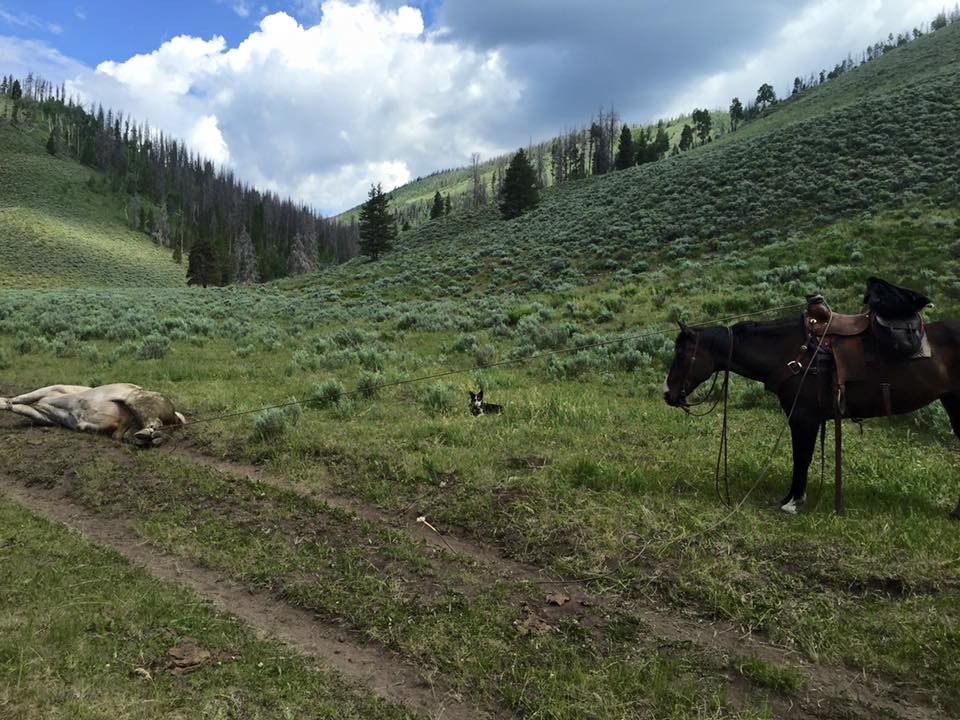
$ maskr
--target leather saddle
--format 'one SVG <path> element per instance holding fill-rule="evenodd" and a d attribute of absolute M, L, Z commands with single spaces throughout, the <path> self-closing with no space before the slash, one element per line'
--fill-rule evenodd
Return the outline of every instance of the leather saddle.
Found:
<path fill-rule="evenodd" d="M 821 295 L 807 297 L 808 304 L 804 319 L 809 338 L 808 346 L 814 348 L 814 353 L 828 353 L 833 362 L 833 383 L 839 410 L 845 414 L 845 388 L 847 382 L 868 380 L 867 365 L 871 355 L 882 354 L 895 361 L 924 356 L 924 349 L 930 347 L 925 343 L 923 319 L 918 310 L 897 319 L 888 319 L 880 316 L 872 306 L 866 305 L 861 313 L 849 315 L 832 312 Z M 880 384 L 887 415 L 890 414 L 890 385 Z"/>

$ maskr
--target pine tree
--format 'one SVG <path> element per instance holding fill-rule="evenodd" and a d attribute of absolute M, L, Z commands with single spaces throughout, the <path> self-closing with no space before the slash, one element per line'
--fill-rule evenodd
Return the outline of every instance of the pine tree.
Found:
<path fill-rule="evenodd" d="M 259 277 L 257 256 L 250 236 L 245 226 L 243 226 L 234 243 L 235 279 L 237 283 L 253 283 L 258 281 Z"/>
<path fill-rule="evenodd" d="M 287 268 L 287 274 L 291 277 L 305 274 L 315 270 L 315 250 L 310 236 L 298 230 L 295 234 L 288 257 Z"/>
<path fill-rule="evenodd" d="M 390 250 L 393 242 L 397 236 L 397 227 L 395 218 L 389 206 L 390 196 L 383 192 L 380 184 L 372 185 L 368 195 L 368 201 L 361 207 L 359 221 L 359 246 L 360 252 L 368 256 L 374 261 L 378 260 L 381 254 Z"/>
<path fill-rule="evenodd" d="M 621 130 L 615 164 L 616 170 L 622 170 L 632 166 L 634 163 L 635 150 L 630 129 L 628 125 L 624 124 Z"/>
<path fill-rule="evenodd" d="M 776 94 L 772 86 L 767 83 L 763 83 L 757 91 L 756 103 L 760 108 L 761 110 L 766 108 L 769 105 L 776 103 Z"/>
<path fill-rule="evenodd" d="M 658 122 L 656 135 L 651 146 L 651 160 L 658 160 L 664 157 L 670 146 L 668 134 L 662 120 Z"/>
<path fill-rule="evenodd" d="M 53 129 L 51 130 L 46 144 L 46 148 L 47 152 L 51 155 L 56 155 L 57 146 L 55 137 Z"/>
<path fill-rule="evenodd" d="M 446 194 L 444 201 L 444 215 L 449 216 L 452 211 L 452 204 L 451 199 L 449 194 Z"/>
<path fill-rule="evenodd" d="M 539 201 L 539 192 L 536 180 L 536 174 L 522 147 L 512 158 L 505 174 L 500 204 L 500 210 L 503 217 L 508 219 L 517 217 L 527 210 L 537 205 Z"/>
<path fill-rule="evenodd" d="M 743 106 L 738 97 L 734 97 L 731 102 L 729 109 L 729 114 L 731 122 L 731 128 L 734 132 L 744 117 L 744 111 Z"/>
<path fill-rule="evenodd" d="M 430 220 L 441 217 L 444 213 L 444 201 L 439 191 L 436 191 L 430 213 Z"/>
<path fill-rule="evenodd" d="M 686 151 L 690 149 L 692 145 L 694 136 L 694 132 L 692 128 L 689 124 L 685 124 L 682 130 L 678 146 L 681 151 Z"/>
<path fill-rule="evenodd" d="M 10 92 L 10 96 L 11 100 L 16 101 L 20 100 L 22 96 L 22 91 L 21 86 L 19 80 L 14 80 L 11 86 Z"/>
<path fill-rule="evenodd" d="M 213 282 L 218 271 L 216 267 L 216 260 L 213 246 L 208 238 L 200 237 L 194 244 L 190 251 L 188 259 L 187 276 L 188 285 L 200 285 L 205 288 Z"/>
<path fill-rule="evenodd" d="M 164 247 L 169 246 L 170 235 L 169 224 L 169 218 L 165 199 L 160 205 L 155 221 L 152 228 L 152 235 L 156 243 Z"/>
<path fill-rule="evenodd" d="M 709 109 L 695 109 L 691 115 L 695 125 L 696 134 L 702 144 L 706 143 L 710 135 L 712 127 L 712 118 Z"/>

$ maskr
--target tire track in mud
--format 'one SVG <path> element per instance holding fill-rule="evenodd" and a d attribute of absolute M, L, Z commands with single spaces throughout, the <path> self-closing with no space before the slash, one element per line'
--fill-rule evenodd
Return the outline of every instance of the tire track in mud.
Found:
<path fill-rule="evenodd" d="M 829 717 L 874 718 L 879 716 L 912 720 L 947 717 L 928 705 L 922 695 L 905 692 L 879 677 L 842 667 L 810 662 L 798 651 L 770 643 L 751 634 L 744 634 L 733 624 L 687 618 L 667 609 L 592 593 L 583 582 L 560 580 L 547 576 L 542 569 L 504 557 L 498 547 L 431 530 L 422 523 L 412 521 L 412 513 L 391 514 L 354 498 L 333 493 L 270 472 L 258 466 L 210 456 L 191 448 L 169 446 L 162 451 L 187 462 L 303 496 L 337 509 L 350 512 L 370 523 L 389 526 L 430 547 L 434 553 L 446 551 L 462 555 L 505 576 L 562 591 L 573 602 L 601 613 L 604 607 L 614 608 L 642 620 L 657 637 L 668 643 L 691 644 L 740 656 L 749 656 L 797 670 L 806 680 L 798 705 L 785 698 L 770 697 L 778 717 Z"/>
<path fill-rule="evenodd" d="M 337 671 L 353 685 L 365 687 L 379 696 L 402 705 L 424 717 L 440 719 L 489 720 L 497 715 L 469 705 L 438 684 L 429 687 L 415 670 L 397 656 L 383 649 L 350 639 L 350 631 L 319 619 L 310 611 L 293 606 L 264 592 L 253 591 L 246 586 L 231 583 L 223 573 L 196 565 L 181 557 L 166 554 L 152 547 L 130 528 L 129 519 L 103 517 L 86 510 L 67 499 L 61 491 L 26 487 L 0 471 L 0 493 L 39 516 L 77 531 L 98 545 L 112 549 L 133 564 L 144 569 L 154 578 L 174 583 L 195 592 L 220 609 L 244 621 L 262 637 L 276 637 L 296 650 L 319 660 L 326 666 Z"/>

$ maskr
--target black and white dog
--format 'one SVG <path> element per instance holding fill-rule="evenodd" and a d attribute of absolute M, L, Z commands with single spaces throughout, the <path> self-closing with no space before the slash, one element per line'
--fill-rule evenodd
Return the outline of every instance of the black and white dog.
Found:
<path fill-rule="evenodd" d="M 487 414 L 500 414 L 502 411 L 502 406 L 495 404 L 483 402 L 483 391 L 481 388 L 478 393 L 469 392 L 470 397 L 469 408 L 471 413 L 475 416 Z"/>

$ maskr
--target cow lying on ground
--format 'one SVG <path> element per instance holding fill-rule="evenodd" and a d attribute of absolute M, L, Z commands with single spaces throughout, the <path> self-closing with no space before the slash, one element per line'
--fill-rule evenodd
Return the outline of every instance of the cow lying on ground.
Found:
<path fill-rule="evenodd" d="M 74 430 L 110 433 L 114 439 L 129 442 L 139 446 L 158 446 L 169 437 L 163 432 L 164 427 L 184 424 L 186 420 L 182 414 L 175 411 L 172 402 L 164 396 L 127 383 L 118 383 L 99 386 L 95 388 L 71 385 L 53 385 L 11 398 L 0 398 L 0 410 L 8 410 L 29 418 L 40 425 L 60 425 Z"/>

